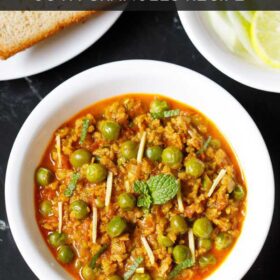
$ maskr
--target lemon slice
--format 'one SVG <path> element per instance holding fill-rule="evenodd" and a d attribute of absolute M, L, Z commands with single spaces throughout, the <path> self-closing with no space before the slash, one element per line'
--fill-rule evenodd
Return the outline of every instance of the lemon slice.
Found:
<path fill-rule="evenodd" d="M 259 11 L 255 13 L 251 26 L 250 34 L 252 45 L 256 53 L 261 60 L 266 64 L 272 67 L 280 68 L 280 11 Z"/>

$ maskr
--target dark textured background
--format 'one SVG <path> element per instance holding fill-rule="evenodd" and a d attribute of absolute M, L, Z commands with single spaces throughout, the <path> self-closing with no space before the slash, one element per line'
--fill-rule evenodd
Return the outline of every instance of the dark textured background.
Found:
<path fill-rule="evenodd" d="M 95 44 L 79 56 L 60 66 L 41 74 L 27 78 L 4 82 L 0 82 L 0 220 L 7 222 L 4 199 L 4 184 L 6 165 L 13 142 L 21 126 L 30 113 L 40 100 L 59 84 L 74 75 L 88 68 L 108 62 L 129 59 L 151 59 L 172 62 L 192 69 L 203 74 L 218 83 L 232 94 L 246 109 L 256 122 L 267 144 L 271 156 L 275 174 L 276 190 L 276 200 L 274 217 L 268 238 L 256 262 L 243 279 L 266 280 L 279 279 L 280 239 L 279 194 L 278 187 L 279 183 L 280 151 L 280 95 L 256 90 L 242 85 L 229 78 L 217 70 L 201 56 L 194 47 L 183 30 L 177 14 L 172 12 L 128 12 L 123 14 L 113 27 Z M 10 280 L 21 279 L 37 279 L 23 260 L 14 242 L 10 231 L 2 229 L 0 223 L 0 279 Z M 258 160 L 258 150 L 256 152 L 254 160 Z M 264 184 L 263 191 L 267 188 Z"/>

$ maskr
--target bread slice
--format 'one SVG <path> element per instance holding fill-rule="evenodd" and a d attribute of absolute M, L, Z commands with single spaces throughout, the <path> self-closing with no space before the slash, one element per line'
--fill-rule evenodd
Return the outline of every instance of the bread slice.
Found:
<path fill-rule="evenodd" d="M 58 32 L 62 29 L 68 26 L 85 20 L 95 12 L 93 11 L 0 11 L 0 58 L 5 59 L 17 53 Z"/>

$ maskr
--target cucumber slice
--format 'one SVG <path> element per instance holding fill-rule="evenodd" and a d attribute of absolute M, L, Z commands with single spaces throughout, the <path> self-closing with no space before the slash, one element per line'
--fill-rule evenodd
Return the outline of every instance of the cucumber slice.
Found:
<path fill-rule="evenodd" d="M 244 19 L 249 23 L 251 23 L 253 19 L 254 13 L 253 11 L 239 11 L 239 12 Z"/>
<path fill-rule="evenodd" d="M 227 48 L 231 50 L 232 52 L 243 55 L 247 52 L 246 51 L 243 46 L 240 42 L 237 36 L 235 31 L 233 29 L 231 24 L 225 11 L 209 11 L 208 13 L 207 11 L 209 21 L 217 35 L 218 35 Z"/>
<path fill-rule="evenodd" d="M 250 23 L 243 18 L 239 12 L 233 11 L 226 11 L 229 21 L 230 22 L 232 27 L 235 32 L 235 33 L 243 46 L 251 55 L 255 56 L 255 54 L 252 47 L 250 39 Z"/>

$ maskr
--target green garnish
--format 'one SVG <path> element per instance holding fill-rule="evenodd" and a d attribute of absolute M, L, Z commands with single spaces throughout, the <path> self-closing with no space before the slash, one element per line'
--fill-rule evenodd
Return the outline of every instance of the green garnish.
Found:
<path fill-rule="evenodd" d="M 134 190 L 136 193 L 140 193 L 137 203 L 137 207 L 143 207 L 149 209 L 152 204 L 156 204 L 160 205 L 165 203 L 175 197 L 179 189 L 179 183 L 173 175 L 167 174 L 159 174 L 161 175 L 151 176 L 147 182 L 137 180 L 134 184 Z"/>
<path fill-rule="evenodd" d="M 142 207 L 146 209 L 149 209 L 152 203 L 152 200 L 148 184 L 146 182 L 137 180 L 134 184 L 134 190 L 135 192 L 140 194 L 140 195 L 137 200 L 137 205 L 138 207 Z"/>
<path fill-rule="evenodd" d="M 81 133 L 79 144 L 82 144 L 84 141 L 87 135 L 88 130 L 90 121 L 90 120 L 86 118 L 84 119 L 83 120 L 83 121 Z"/>
<path fill-rule="evenodd" d="M 179 189 L 179 183 L 175 177 L 175 176 L 168 174 L 161 174 L 159 175 L 150 177 L 150 178 L 147 182 L 148 185 L 151 192 L 152 197 L 154 205 L 155 204 L 163 204 L 175 197 Z"/>
<path fill-rule="evenodd" d="M 201 154 L 206 150 L 210 143 L 212 139 L 212 138 L 210 135 L 204 143 L 202 147 L 198 150 L 196 154 L 199 155 Z"/>
<path fill-rule="evenodd" d="M 70 182 L 64 192 L 64 195 L 68 197 L 72 196 L 73 193 L 76 187 L 78 181 L 80 177 L 80 174 L 78 173 L 73 173 L 71 178 L 70 181 Z"/>
<path fill-rule="evenodd" d="M 168 279 L 172 279 L 178 276 L 181 271 L 194 265 L 194 261 L 192 259 L 188 258 L 187 259 L 181 262 L 180 264 L 176 265 L 170 273 L 168 277 Z"/>
<path fill-rule="evenodd" d="M 134 262 L 130 267 L 128 271 L 124 273 L 124 277 L 123 275 L 124 280 L 126 280 L 130 279 L 132 275 L 133 275 L 138 267 L 142 262 L 143 261 L 143 257 L 137 257 Z"/>
<path fill-rule="evenodd" d="M 89 265 L 93 270 L 96 266 L 96 263 L 99 257 L 107 250 L 108 246 L 108 244 L 106 244 L 102 246 L 92 258 L 89 264 Z"/>
<path fill-rule="evenodd" d="M 176 110 L 169 110 L 161 112 L 155 113 L 151 113 L 151 115 L 153 119 L 168 118 L 172 117 L 177 116 L 180 114 L 180 110 L 178 109 L 174 109 Z"/>
<path fill-rule="evenodd" d="M 205 176 L 203 178 L 202 185 L 202 189 L 205 191 L 209 190 L 212 184 L 212 182 L 208 175 L 206 173 Z"/>
<path fill-rule="evenodd" d="M 134 191 L 137 193 L 145 193 L 149 192 L 149 188 L 146 182 L 138 180 L 136 182 L 135 180 L 134 187 Z"/>

